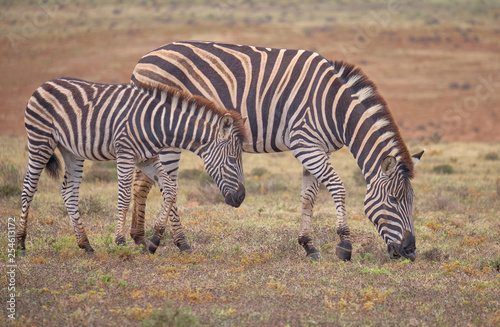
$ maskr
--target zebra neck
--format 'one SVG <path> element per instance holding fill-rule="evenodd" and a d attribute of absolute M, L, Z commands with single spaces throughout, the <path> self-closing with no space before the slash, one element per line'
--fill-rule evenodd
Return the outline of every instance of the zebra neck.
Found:
<path fill-rule="evenodd" d="M 382 161 L 389 155 L 400 159 L 401 146 L 399 134 L 391 121 L 383 118 L 380 118 L 373 122 L 366 122 L 362 124 L 369 126 L 364 130 L 355 130 L 355 133 L 345 138 L 347 145 L 354 157 L 365 178 L 368 185 L 372 180 L 378 176 Z"/>
<path fill-rule="evenodd" d="M 170 115 L 168 119 L 166 128 L 163 130 L 167 133 L 159 138 L 166 140 L 164 146 L 179 148 L 191 151 L 200 156 L 201 156 L 215 137 L 219 119 L 219 115 L 203 106 L 197 106 L 196 102 L 180 99 L 174 97 L 171 102 Z"/>

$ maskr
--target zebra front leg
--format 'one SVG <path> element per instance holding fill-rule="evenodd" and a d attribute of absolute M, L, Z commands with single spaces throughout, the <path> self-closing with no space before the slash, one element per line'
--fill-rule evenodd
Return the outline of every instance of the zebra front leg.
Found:
<path fill-rule="evenodd" d="M 76 157 L 72 154 L 61 147 L 59 147 L 65 163 L 65 172 L 64 179 L 61 191 L 63 199 L 75 233 L 77 241 L 79 247 L 85 250 L 86 253 L 93 253 L 94 251 L 89 241 L 79 213 L 78 207 L 79 189 L 81 182 L 83 170 L 84 160 Z"/>
<path fill-rule="evenodd" d="M 297 141 L 292 144 L 291 150 L 293 154 L 313 176 L 325 185 L 335 202 L 337 218 L 337 232 L 340 238 L 340 242 L 336 248 L 336 253 L 339 258 L 346 261 L 351 259 L 352 247 L 350 240 L 350 230 L 347 223 L 345 204 L 345 189 L 342 182 L 329 161 L 329 155 L 319 148 L 311 147 L 311 144 L 304 143 L 303 141 Z"/>
<path fill-rule="evenodd" d="M 179 149 L 169 148 L 163 148 L 159 155 L 159 158 L 164 171 L 167 172 L 168 176 L 173 184 L 172 186 L 175 188 L 175 192 L 177 192 L 177 186 L 179 163 L 181 155 L 181 151 Z M 177 202 L 174 202 L 169 214 L 165 214 L 164 217 L 168 217 L 173 233 L 174 244 L 178 247 L 181 252 L 191 253 L 192 249 L 187 241 L 183 227 L 178 212 Z M 166 227 L 166 223 L 163 217 L 159 220 L 162 222 L 155 225 L 155 234 L 161 237 Z"/>
<path fill-rule="evenodd" d="M 165 230 L 168 219 L 172 223 L 172 227 L 174 236 L 174 243 L 178 246 L 181 251 L 191 252 L 191 248 L 187 242 L 178 214 L 176 202 L 177 187 L 175 182 L 169 176 L 165 168 L 165 164 L 161 163 L 156 157 L 138 165 L 144 174 L 159 184 L 164 200 L 160 214 L 154 228 L 154 234 L 149 244 L 148 248 L 151 253 L 155 253 Z"/>
<path fill-rule="evenodd" d="M 147 197 L 151 189 L 155 182 L 140 170 L 136 170 L 134 179 L 133 194 L 133 201 L 132 222 L 131 226 L 130 235 L 137 245 L 143 245 L 147 248 L 147 244 L 144 237 L 145 235 L 145 221 L 146 203 Z"/>
<path fill-rule="evenodd" d="M 184 230 L 179 218 L 177 206 L 175 200 L 169 203 L 165 203 L 162 207 L 162 211 L 157 222 L 156 223 L 154 229 L 154 234 L 150 242 L 149 249 L 150 253 L 154 253 L 159 245 L 160 240 L 166 228 L 167 222 L 167 217 L 171 224 L 172 229 L 173 233 L 174 244 L 178 247 L 181 252 L 191 253 L 192 249 L 188 243 L 184 233 Z"/>
<path fill-rule="evenodd" d="M 303 168 L 302 185 L 301 195 L 302 211 L 299 236 L 298 241 L 301 246 L 306 250 L 307 256 L 314 260 L 321 259 L 321 252 L 315 248 L 313 242 L 311 235 L 311 227 L 313 212 L 313 208 L 317 194 L 319 189 L 319 185 L 318 181 L 307 169 Z"/>

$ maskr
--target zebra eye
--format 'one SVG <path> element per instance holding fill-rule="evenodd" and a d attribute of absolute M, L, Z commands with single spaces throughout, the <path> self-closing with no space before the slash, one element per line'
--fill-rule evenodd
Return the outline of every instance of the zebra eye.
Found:
<path fill-rule="evenodd" d="M 228 156 L 228 160 L 227 158 L 229 164 L 231 165 L 235 165 L 236 163 L 236 158 L 231 156 Z"/>
<path fill-rule="evenodd" d="M 391 195 L 387 197 L 389 198 L 388 199 L 391 204 L 396 205 L 398 204 L 398 202 L 397 198 Z"/>

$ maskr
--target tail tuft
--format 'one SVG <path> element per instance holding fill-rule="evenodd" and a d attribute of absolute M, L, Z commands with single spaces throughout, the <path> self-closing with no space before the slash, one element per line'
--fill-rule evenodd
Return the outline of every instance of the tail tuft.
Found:
<path fill-rule="evenodd" d="M 61 168 L 61 165 L 59 160 L 55 154 L 52 154 L 46 166 L 46 170 L 48 174 L 51 178 L 56 179 L 59 177 Z"/>

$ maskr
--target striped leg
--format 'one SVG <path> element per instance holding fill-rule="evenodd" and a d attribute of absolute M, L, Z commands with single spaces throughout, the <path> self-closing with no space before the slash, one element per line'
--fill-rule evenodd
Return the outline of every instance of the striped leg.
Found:
<path fill-rule="evenodd" d="M 137 169 L 134 179 L 134 204 L 132 216 L 132 223 L 131 236 L 137 244 L 146 244 L 144 239 L 145 223 L 146 199 L 154 183 L 153 179 L 148 177 L 143 171 Z M 177 184 L 178 170 L 181 150 L 169 148 L 164 150 L 160 154 L 160 159 L 164 168 L 173 183 Z M 178 215 L 177 205 L 175 202 L 171 209 L 169 217 L 173 231 L 174 239 L 174 243 L 178 246 L 181 251 L 191 252 L 191 248 L 188 243 L 185 237 L 184 230 Z M 155 226 L 155 232 L 159 237 L 163 234 L 165 227 Z M 162 211 L 162 215 L 166 215 L 166 211 Z M 163 217 L 158 218 L 163 221 Z"/>
<path fill-rule="evenodd" d="M 38 183 L 42 172 L 54 151 L 54 149 L 48 145 L 44 146 L 40 146 L 34 151 L 30 151 L 28 169 L 24 179 L 22 197 L 22 208 L 21 215 L 16 234 L 17 243 L 17 247 L 20 251 L 20 255 L 24 255 L 26 250 L 25 243 L 27 232 L 27 225 L 30 205 L 37 190 Z"/>
<path fill-rule="evenodd" d="M 178 246 L 181 251 L 191 252 L 191 248 L 187 242 L 178 214 L 176 202 L 176 183 L 171 180 L 164 167 L 157 157 L 139 165 L 143 173 L 151 179 L 156 181 L 159 185 L 164 199 L 162 210 L 155 225 L 155 231 L 149 247 L 149 251 L 154 254 L 160 242 L 160 239 L 163 234 L 167 224 L 167 215 L 169 215 L 172 226 L 174 239 L 174 243 Z"/>
<path fill-rule="evenodd" d="M 300 225 L 299 240 L 298 238 L 299 244 L 303 246 L 306 251 L 308 257 L 310 257 L 315 260 L 320 258 L 321 256 L 320 252 L 314 247 L 311 235 L 311 225 L 313 213 L 313 208 L 319 188 L 318 179 L 305 168 L 303 168 L 302 187 L 301 193 L 302 213 Z"/>
<path fill-rule="evenodd" d="M 310 144 L 304 145 L 304 142 L 294 142 L 291 148 L 293 154 L 314 177 L 324 184 L 335 201 L 337 217 L 337 233 L 339 234 L 341 242 L 337 245 L 336 255 L 343 260 L 350 260 L 351 256 L 352 248 L 350 240 L 350 231 L 347 222 L 345 203 L 345 189 L 342 182 L 333 168 L 329 161 L 329 156 L 318 148 L 311 148 Z M 310 225 L 310 218 L 309 219 L 303 217 L 303 226 L 301 226 L 301 235 L 309 235 Z M 315 250 L 310 239 L 303 239 L 302 243 L 309 255 L 315 257 L 311 251 Z M 312 204 L 311 206 L 311 215 L 312 213 Z"/>
<path fill-rule="evenodd" d="M 73 227 L 79 247 L 85 250 L 86 253 L 91 253 L 95 251 L 90 244 L 78 210 L 79 187 L 81 183 L 83 171 L 84 160 L 76 157 L 71 153 L 61 147 L 59 147 L 65 163 L 65 172 L 64 179 L 61 191 L 63 199 Z"/>
<path fill-rule="evenodd" d="M 124 228 L 127 213 L 130 205 L 132 182 L 134 170 L 133 155 L 119 154 L 117 157 L 118 185 L 119 188 L 118 193 L 118 221 L 115 234 L 115 243 L 118 245 L 125 245 L 126 243 Z"/>
<path fill-rule="evenodd" d="M 141 170 L 137 169 L 134 176 L 133 195 L 133 199 L 132 222 L 131 226 L 130 235 L 137 245 L 142 245 L 146 246 L 147 244 L 144 237 L 145 235 L 145 219 L 146 203 L 147 197 L 150 191 L 154 184 L 154 181 L 144 174 Z"/>

